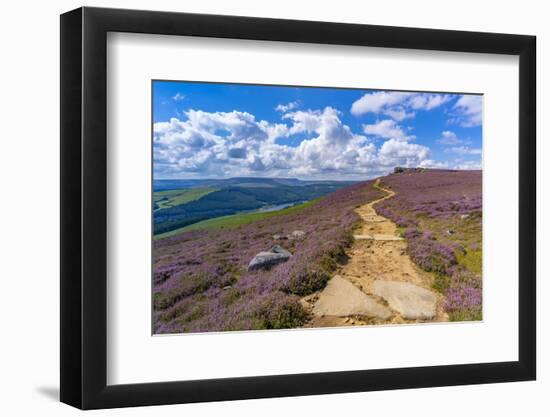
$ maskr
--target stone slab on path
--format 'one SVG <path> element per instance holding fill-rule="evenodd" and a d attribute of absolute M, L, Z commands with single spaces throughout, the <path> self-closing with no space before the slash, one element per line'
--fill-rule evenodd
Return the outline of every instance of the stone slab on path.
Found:
<path fill-rule="evenodd" d="M 375 215 L 363 215 L 362 217 L 365 222 L 375 222 L 373 223 L 382 222 L 387 222 L 389 221 L 385 218 Z"/>
<path fill-rule="evenodd" d="M 392 312 L 385 306 L 379 303 L 372 297 L 363 292 L 346 279 L 336 275 L 330 280 L 325 288 L 321 293 L 313 309 L 313 313 L 317 316 L 337 316 L 341 317 L 350 316 L 364 316 L 377 318 L 386 320 L 392 316 Z"/>
<path fill-rule="evenodd" d="M 405 240 L 401 237 L 393 235 L 379 234 L 370 235 L 368 234 L 363 234 L 359 235 L 354 235 L 355 240 L 364 240 L 385 241 L 400 241 Z"/>
<path fill-rule="evenodd" d="M 376 280 L 373 284 L 373 290 L 374 294 L 381 297 L 387 301 L 391 309 L 395 310 L 401 314 L 403 318 L 412 320 L 417 319 L 432 319 L 436 314 L 437 297 L 433 292 L 410 283 L 404 282 Z"/>

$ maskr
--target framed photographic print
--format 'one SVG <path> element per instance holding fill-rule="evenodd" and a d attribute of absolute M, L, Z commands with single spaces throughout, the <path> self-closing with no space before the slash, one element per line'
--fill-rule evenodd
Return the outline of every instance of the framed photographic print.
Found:
<path fill-rule="evenodd" d="M 531 380 L 536 376 L 535 257 L 535 38 L 530 36 L 145 11 L 82 8 L 61 15 L 61 222 L 61 401 L 85 409 Z"/>

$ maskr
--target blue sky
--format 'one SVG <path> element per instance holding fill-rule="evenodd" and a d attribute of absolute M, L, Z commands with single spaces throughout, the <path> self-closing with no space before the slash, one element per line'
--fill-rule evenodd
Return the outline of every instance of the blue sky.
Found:
<path fill-rule="evenodd" d="M 226 84 L 189 82 L 153 81 L 153 116 L 154 178 L 221 178 L 239 176 L 278 177 L 292 177 L 304 179 L 364 179 L 386 174 L 396 166 L 466 169 L 480 169 L 482 141 L 482 96 L 438 93 L 424 93 L 372 90 Z"/>

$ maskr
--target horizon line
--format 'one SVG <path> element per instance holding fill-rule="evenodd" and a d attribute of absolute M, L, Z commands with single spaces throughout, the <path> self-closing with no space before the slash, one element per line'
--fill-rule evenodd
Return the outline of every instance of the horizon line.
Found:
<path fill-rule="evenodd" d="M 217 180 L 240 179 L 238 178 L 247 179 L 289 179 L 303 181 L 360 181 L 365 180 L 365 181 L 393 174 L 395 172 L 389 172 L 389 173 L 377 176 L 371 178 L 357 179 L 307 179 L 296 177 L 258 176 L 242 176 L 220 177 L 184 178 L 155 178 L 153 174 L 153 180 L 158 181 L 181 180 Z M 470 171 L 483 171 L 483 169 L 464 169 L 442 168 L 434 168 L 412 167 L 402 167 L 407 170 L 420 169 L 427 171 L 453 171 L 457 172 Z"/>

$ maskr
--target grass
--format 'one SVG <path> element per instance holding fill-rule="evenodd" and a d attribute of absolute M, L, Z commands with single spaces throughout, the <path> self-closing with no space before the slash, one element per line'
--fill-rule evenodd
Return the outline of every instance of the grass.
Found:
<path fill-rule="evenodd" d="M 477 274 L 481 274 L 482 270 L 482 250 L 480 249 L 478 250 L 468 250 L 464 253 L 459 251 L 457 251 L 456 255 L 458 263 L 466 268 L 471 271 Z"/>
<path fill-rule="evenodd" d="M 438 273 L 433 273 L 433 277 L 432 288 L 442 294 L 445 294 L 452 283 L 452 280 L 450 276 L 444 274 Z"/>
<path fill-rule="evenodd" d="M 480 245 L 482 233 L 481 212 L 474 213 L 463 219 L 457 216 L 449 218 L 430 218 L 424 215 L 417 216 L 420 226 L 438 233 L 438 238 L 449 243 L 453 242 L 458 243 L 465 247 L 469 247 L 473 245 Z M 445 230 L 452 230 L 455 232 L 451 235 L 446 235 Z"/>
<path fill-rule="evenodd" d="M 192 224 L 187 226 L 154 236 L 154 240 L 170 237 L 184 232 L 200 230 L 229 229 L 249 224 L 259 220 L 261 220 L 277 216 L 296 213 L 314 204 L 322 199 L 324 197 L 321 197 L 301 204 L 276 211 L 266 212 L 241 213 L 232 215 L 213 218 Z"/>
<path fill-rule="evenodd" d="M 450 312 L 449 315 L 449 320 L 458 322 L 467 321 L 482 321 L 482 309 L 473 309 L 471 310 L 466 310 Z"/>
<path fill-rule="evenodd" d="M 198 187 L 200 188 L 195 188 L 180 190 L 170 190 L 154 192 L 154 202 L 158 204 L 159 210 L 165 209 L 190 202 L 201 198 L 206 195 L 218 190 L 217 188 L 209 187 Z"/>

